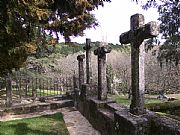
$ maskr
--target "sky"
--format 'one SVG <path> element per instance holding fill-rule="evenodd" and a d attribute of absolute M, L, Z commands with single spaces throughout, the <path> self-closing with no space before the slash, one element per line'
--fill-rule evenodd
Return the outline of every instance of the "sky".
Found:
<path fill-rule="evenodd" d="M 141 6 L 136 4 L 136 2 L 132 2 L 132 0 L 112 0 L 112 2 L 110 3 L 105 3 L 104 7 L 99 7 L 98 10 L 92 12 L 94 13 L 99 23 L 99 26 L 95 28 L 97 29 L 92 28 L 84 31 L 85 35 L 82 37 L 80 37 L 72 38 L 72 42 L 84 43 L 86 40 L 86 38 L 90 38 L 92 42 L 93 41 L 100 41 L 117 44 L 117 43 L 120 44 L 119 41 L 119 35 L 129 30 L 130 30 L 130 16 L 135 14 L 138 13 L 143 14 L 145 18 L 145 23 L 147 23 L 151 21 L 157 21 L 158 16 L 158 12 L 154 9 L 152 8 L 147 10 L 147 11 L 142 9 Z"/>

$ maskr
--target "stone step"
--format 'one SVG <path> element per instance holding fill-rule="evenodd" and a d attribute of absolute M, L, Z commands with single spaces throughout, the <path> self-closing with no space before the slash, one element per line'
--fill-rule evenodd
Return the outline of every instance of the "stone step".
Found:
<path fill-rule="evenodd" d="M 61 100 L 59 101 L 51 101 L 47 102 L 50 103 L 50 109 L 52 110 L 53 109 L 57 109 L 65 107 L 73 107 L 74 106 L 74 102 L 71 100 Z"/>
<path fill-rule="evenodd" d="M 10 108 L 6 108 L 2 110 L 1 111 L 1 117 L 6 115 L 9 114 L 17 115 L 21 114 L 25 114 L 37 112 L 41 112 L 47 110 L 52 110 L 61 108 L 66 107 L 73 107 L 74 105 L 74 104 L 72 100 L 61 100 L 59 101 L 50 101 L 42 103 L 33 103 L 25 105 L 20 106 L 19 104 L 19 106 L 15 106 Z"/>

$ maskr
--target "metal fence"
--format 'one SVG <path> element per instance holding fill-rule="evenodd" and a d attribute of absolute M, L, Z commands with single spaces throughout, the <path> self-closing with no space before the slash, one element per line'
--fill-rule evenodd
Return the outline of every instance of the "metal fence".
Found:
<path fill-rule="evenodd" d="M 72 81 L 72 77 L 64 76 L 66 77 L 54 78 L 36 78 L 20 77 L 12 79 L 12 88 L 13 94 L 17 95 L 20 97 L 36 97 L 51 96 L 55 96 L 65 94 L 70 91 L 72 90 L 73 85 Z"/>
<path fill-rule="evenodd" d="M 61 76 L 57 78 L 43 78 L 33 77 L 35 78 L 24 76 L 10 76 L 12 77 L 5 78 L 1 78 L 0 81 L 0 104 L 2 105 L 10 99 L 11 101 L 9 102 L 15 102 L 25 98 L 48 97 L 57 96 L 65 94 L 72 91 L 73 89 L 73 78 L 70 76 Z"/>

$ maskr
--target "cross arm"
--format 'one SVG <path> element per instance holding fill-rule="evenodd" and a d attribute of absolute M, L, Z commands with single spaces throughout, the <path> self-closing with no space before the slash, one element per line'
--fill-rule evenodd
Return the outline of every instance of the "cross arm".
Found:
<path fill-rule="evenodd" d="M 107 46 L 101 46 L 103 47 L 98 47 L 95 51 L 94 49 L 94 54 L 100 56 L 104 54 L 109 53 L 111 52 L 111 48 Z"/>
<path fill-rule="evenodd" d="M 82 60 L 86 57 L 85 56 L 83 53 L 82 55 L 78 55 L 77 58 L 78 61 L 84 61 Z"/>
<path fill-rule="evenodd" d="M 141 28 L 141 32 L 140 32 L 139 36 L 142 36 L 144 40 L 145 39 L 150 38 L 158 36 L 158 35 L 160 31 L 160 27 L 157 22 L 153 21 L 151 22 L 150 22 L 144 25 L 145 26 Z"/>
<path fill-rule="evenodd" d="M 151 22 L 150 22 L 144 25 L 138 29 L 133 31 L 131 30 L 127 32 L 121 34 L 119 38 L 120 43 L 123 44 L 127 44 L 133 42 L 133 39 L 140 40 L 140 41 L 146 39 L 158 36 L 160 29 L 160 27 L 157 22 L 153 21 Z"/>
<path fill-rule="evenodd" d="M 122 44 L 127 44 L 131 42 L 131 31 L 127 31 L 129 32 L 122 33 L 119 38 L 119 42 Z"/>

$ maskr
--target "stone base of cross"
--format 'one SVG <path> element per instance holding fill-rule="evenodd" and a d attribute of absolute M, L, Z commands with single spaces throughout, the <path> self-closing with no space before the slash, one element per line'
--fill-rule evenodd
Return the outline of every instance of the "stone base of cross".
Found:
<path fill-rule="evenodd" d="M 140 115 L 144 113 L 145 113 L 144 104 L 144 91 L 145 87 L 144 68 L 144 53 L 145 55 L 144 42 L 143 44 L 144 39 L 155 37 L 159 34 L 160 27 L 159 26 L 155 21 L 151 22 L 144 25 L 144 16 L 141 14 L 136 14 L 132 16 L 131 15 L 130 24 L 130 31 L 124 33 L 120 35 L 120 43 L 122 44 L 126 44 L 130 43 L 131 45 L 131 80 L 132 94 L 132 98 L 130 108 L 130 112 L 136 115 Z"/>

